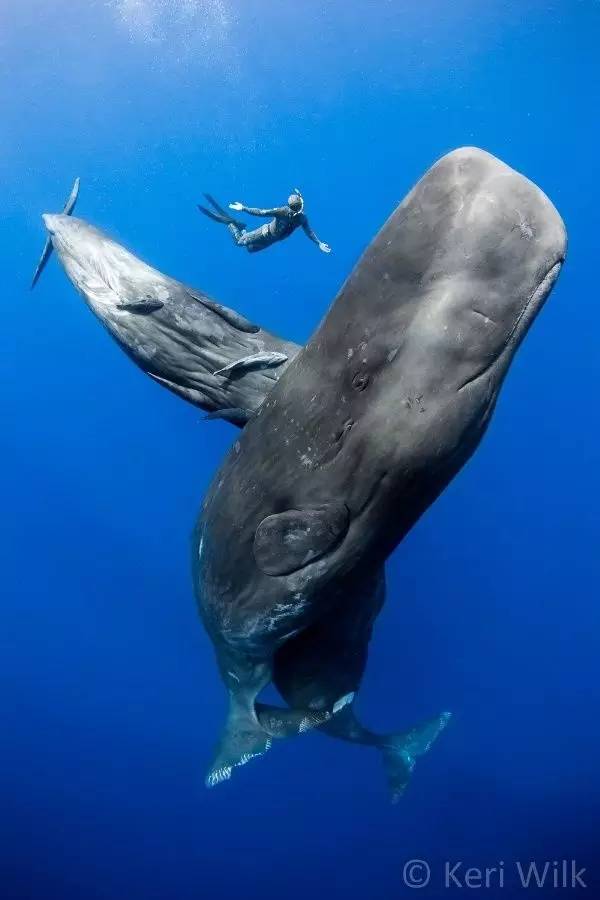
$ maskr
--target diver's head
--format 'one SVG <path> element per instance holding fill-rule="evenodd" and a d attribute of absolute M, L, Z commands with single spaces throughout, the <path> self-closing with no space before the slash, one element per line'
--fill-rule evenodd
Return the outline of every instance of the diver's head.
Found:
<path fill-rule="evenodd" d="M 297 213 L 303 210 L 304 203 L 303 199 L 301 195 L 298 191 L 296 191 L 290 195 L 288 199 L 288 205 L 293 212 Z"/>

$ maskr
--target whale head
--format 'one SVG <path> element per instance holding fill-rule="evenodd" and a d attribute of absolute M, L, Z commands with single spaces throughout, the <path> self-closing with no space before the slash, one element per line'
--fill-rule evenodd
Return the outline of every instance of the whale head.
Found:
<path fill-rule="evenodd" d="M 250 322 L 242 315 L 212 300 L 204 294 L 156 270 L 88 222 L 64 213 L 42 216 L 49 237 L 34 277 L 34 285 L 54 248 L 67 276 L 112 336 L 139 367 L 162 385 L 194 405 L 242 426 L 261 403 L 279 375 L 275 366 L 293 357 L 300 349 L 293 342 L 280 339 Z M 244 360 L 254 361 L 256 365 L 238 377 L 236 367 Z"/>
<path fill-rule="evenodd" d="M 419 455 L 433 469 L 433 456 L 441 461 L 459 444 L 464 451 L 481 435 L 514 355 L 548 296 L 560 272 L 566 253 L 566 231 L 557 210 L 537 186 L 486 152 L 475 148 L 464 148 L 448 154 L 428 171 L 388 220 L 344 286 L 315 344 L 329 343 L 330 355 L 343 356 L 350 397 L 363 387 L 369 430 L 394 443 L 400 435 L 399 461 Z M 396 434 L 384 424 L 390 418 L 397 423 Z"/>
<path fill-rule="evenodd" d="M 163 303 L 168 299 L 172 283 L 170 279 L 140 260 L 133 254 L 86 221 L 64 214 L 44 214 L 42 217 L 53 246 L 68 277 L 93 310 L 104 319 L 115 320 L 122 314 L 124 304 L 140 302 L 145 299 Z"/>
<path fill-rule="evenodd" d="M 548 296 L 560 272 L 566 251 L 566 232 L 559 214 L 545 195 L 527 179 L 481 150 L 466 148 L 445 156 L 417 186 L 397 212 L 392 227 L 401 230 L 402 238 L 397 241 L 394 269 L 398 276 L 399 316 L 405 319 L 406 329 L 402 346 L 402 369 L 421 381 L 421 386 L 430 393 L 490 386 L 497 390 L 517 349 Z"/>

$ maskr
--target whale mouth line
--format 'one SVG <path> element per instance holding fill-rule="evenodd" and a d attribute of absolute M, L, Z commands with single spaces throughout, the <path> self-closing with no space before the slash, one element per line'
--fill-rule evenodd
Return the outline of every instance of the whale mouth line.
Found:
<path fill-rule="evenodd" d="M 511 342 L 521 322 L 527 313 L 534 301 L 539 298 L 540 293 L 548 284 L 548 288 L 544 292 L 544 299 L 550 292 L 550 288 L 555 280 L 559 273 L 565 258 L 563 254 L 551 264 L 533 292 L 524 305 L 516 319 L 514 324 L 506 340 L 501 352 L 502 353 Z"/>
<path fill-rule="evenodd" d="M 494 359 L 477 373 L 465 381 L 457 390 L 457 394 L 468 387 L 488 373 L 499 361 L 510 345 L 521 323 L 532 305 L 539 297 L 540 293 L 548 284 L 548 288 L 543 292 L 546 297 L 549 293 L 552 285 L 559 273 L 565 258 L 563 254 L 550 265 L 548 269 L 524 304 L 515 321 L 502 347 Z"/>

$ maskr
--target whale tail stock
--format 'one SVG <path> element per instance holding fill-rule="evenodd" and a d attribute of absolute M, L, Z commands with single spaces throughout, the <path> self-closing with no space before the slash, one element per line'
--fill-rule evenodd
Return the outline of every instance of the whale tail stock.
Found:
<path fill-rule="evenodd" d="M 351 703 L 353 698 L 352 694 L 342 697 L 328 710 L 319 710 L 284 708 L 258 703 L 244 701 L 241 695 L 230 694 L 230 705 L 228 717 L 216 754 L 205 781 L 207 787 L 213 787 L 231 777 L 234 768 L 244 765 L 253 758 L 264 754 L 270 749 L 273 739 L 291 737 L 319 727 L 331 719 L 347 705 Z"/>
<path fill-rule="evenodd" d="M 440 715 L 426 721 L 407 732 L 395 735 L 389 735 L 383 738 L 378 742 L 378 746 L 382 753 L 392 803 L 397 803 L 403 795 L 408 785 L 418 757 L 426 754 L 439 735 L 447 726 L 451 717 L 450 712 L 445 712 Z"/>
<path fill-rule="evenodd" d="M 42 273 L 53 251 L 53 246 L 51 236 L 48 236 L 45 243 L 41 256 L 35 270 L 30 289 L 34 288 Z M 80 183 L 80 178 L 77 176 L 70 194 L 63 208 L 63 215 L 71 215 L 75 207 L 79 193 Z"/>

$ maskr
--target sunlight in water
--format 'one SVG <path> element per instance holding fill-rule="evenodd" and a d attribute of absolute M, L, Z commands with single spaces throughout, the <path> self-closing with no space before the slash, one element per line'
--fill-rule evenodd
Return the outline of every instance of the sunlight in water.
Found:
<path fill-rule="evenodd" d="M 181 48 L 195 49 L 220 40 L 227 34 L 231 22 L 231 18 L 224 0 L 113 0 L 112 5 L 120 22 L 126 27 L 132 40 L 148 43 L 162 43 L 167 41 Z"/>

